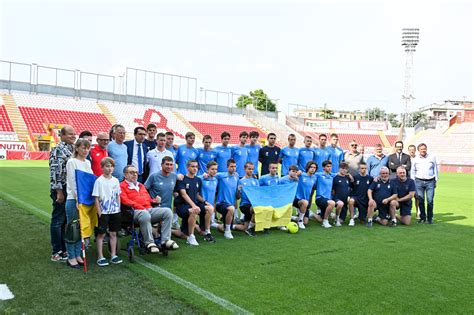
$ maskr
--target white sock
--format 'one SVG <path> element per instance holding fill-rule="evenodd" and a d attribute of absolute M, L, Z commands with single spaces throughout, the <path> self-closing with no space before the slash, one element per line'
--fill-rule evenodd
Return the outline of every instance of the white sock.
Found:
<path fill-rule="evenodd" d="M 329 223 L 328 219 L 324 219 L 323 222 L 324 223 Z"/>
<path fill-rule="evenodd" d="M 230 225 L 226 225 L 225 228 L 226 233 L 228 230 L 230 233 L 231 229 L 231 226 Z"/>
<path fill-rule="evenodd" d="M 299 213 L 298 216 L 298 221 L 303 221 L 304 217 L 304 213 Z"/>
<path fill-rule="evenodd" d="M 339 215 L 337 215 L 336 218 L 336 222 L 340 222 Z"/>
<path fill-rule="evenodd" d="M 206 234 L 210 234 L 210 232 L 211 234 L 210 229 L 206 229 L 205 232 Z"/>
<path fill-rule="evenodd" d="M 372 218 L 370 218 L 369 217 L 368 222 L 372 222 Z"/>
<path fill-rule="evenodd" d="M 254 227 L 256 225 L 252 222 L 250 222 L 248 226 L 248 229 L 250 229 Z"/>

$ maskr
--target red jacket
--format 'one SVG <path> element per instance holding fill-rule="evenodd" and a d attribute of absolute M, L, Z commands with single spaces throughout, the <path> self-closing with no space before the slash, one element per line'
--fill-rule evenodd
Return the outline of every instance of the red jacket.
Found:
<path fill-rule="evenodd" d="M 91 166 L 93 173 L 97 176 L 101 176 L 103 173 L 101 166 L 101 162 L 103 158 L 108 157 L 108 152 L 106 149 L 102 149 L 99 145 L 96 145 L 91 148 L 89 155 L 89 158 L 91 162 Z"/>
<path fill-rule="evenodd" d="M 136 210 L 142 210 L 152 208 L 151 203 L 152 199 L 144 185 L 138 182 L 139 187 L 139 191 L 129 188 L 129 183 L 125 180 L 120 183 L 121 194 L 120 195 L 121 203 L 125 205 L 130 206 Z"/>

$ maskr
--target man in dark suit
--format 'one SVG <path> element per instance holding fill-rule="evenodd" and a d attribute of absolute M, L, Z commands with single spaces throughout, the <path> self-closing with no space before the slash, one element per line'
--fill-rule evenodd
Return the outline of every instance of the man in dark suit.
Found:
<path fill-rule="evenodd" d="M 389 155 L 388 160 L 388 166 L 391 172 L 390 179 L 391 177 L 391 179 L 396 177 L 396 171 L 399 166 L 403 166 L 406 170 L 408 175 L 410 173 L 411 167 L 411 159 L 409 155 L 402 152 L 404 146 L 402 141 L 398 141 L 396 142 L 395 143 L 395 153 Z"/>
<path fill-rule="evenodd" d="M 147 162 L 146 156 L 148 151 L 148 149 L 144 144 L 145 137 L 147 136 L 147 130 L 143 127 L 139 126 L 134 129 L 134 140 L 125 141 L 124 143 L 127 147 L 127 155 L 128 153 L 127 165 L 132 165 L 136 167 L 138 171 L 138 181 L 141 183 L 145 183 L 147 176 L 147 172 L 146 168 Z"/>

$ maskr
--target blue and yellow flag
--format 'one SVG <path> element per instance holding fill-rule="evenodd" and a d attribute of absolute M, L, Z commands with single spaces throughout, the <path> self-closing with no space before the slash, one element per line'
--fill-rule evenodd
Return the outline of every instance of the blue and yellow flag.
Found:
<path fill-rule="evenodd" d="M 75 169 L 75 173 L 77 192 L 78 203 L 90 206 L 94 204 L 94 198 L 92 197 L 92 193 L 95 181 L 98 177 L 93 174 L 89 173 Z"/>
<path fill-rule="evenodd" d="M 251 203 L 255 214 L 256 231 L 261 231 L 266 228 L 285 226 L 291 221 L 292 210 L 292 206 L 296 193 L 297 187 L 297 183 L 289 183 L 291 184 L 268 186 L 245 186 L 243 188 Z"/>

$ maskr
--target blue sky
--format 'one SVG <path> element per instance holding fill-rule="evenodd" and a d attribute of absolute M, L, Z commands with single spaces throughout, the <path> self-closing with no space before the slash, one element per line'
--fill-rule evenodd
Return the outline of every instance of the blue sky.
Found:
<path fill-rule="evenodd" d="M 420 27 L 420 42 L 414 60 L 414 107 L 450 99 L 473 100 L 473 4 L 469 1 L 307 1 L 47 1 L 17 1 L 3 0 L 0 5 L 0 59 L 95 72 L 119 76 L 127 66 L 194 77 L 198 79 L 197 85 L 206 89 L 244 93 L 257 88 L 263 88 L 271 98 L 278 99 L 281 110 L 287 111 L 286 103 L 295 103 L 319 107 L 326 103 L 328 107 L 363 110 L 370 105 L 379 106 L 391 112 L 402 112 L 402 101 L 404 70 L 404 52 L 400 44 L 402 27 Z M 207 101 L 213 101 L 210 93 Z"/>

